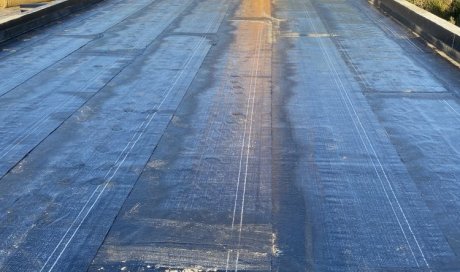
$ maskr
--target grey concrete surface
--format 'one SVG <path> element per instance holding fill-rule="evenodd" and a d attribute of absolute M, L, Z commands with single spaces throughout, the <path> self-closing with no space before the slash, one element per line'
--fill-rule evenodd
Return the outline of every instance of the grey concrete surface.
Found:
<path fill-rule="evenodd" d="M 361 0 L 173 0 L 109 0 L 2 46 L 0 62 L 0 271 L 404 271 L 460 271 L 460 252 L 460 72 L 405 29 Z"/>

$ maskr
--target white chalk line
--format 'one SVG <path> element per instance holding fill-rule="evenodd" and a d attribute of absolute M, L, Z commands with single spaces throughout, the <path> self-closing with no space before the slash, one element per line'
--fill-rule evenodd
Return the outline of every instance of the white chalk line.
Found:
<path fill-rule="evenodd" d="M 233 233 L 235 222 L 237 205 L 238 201 L 239 188 L 241 179 L 242 165 L 244 153 L 244 149 L 246 140 L 247 129 L 250 106 L 251 93 L 254 77 L 256 59 L 254 57 L 253 61 L 251 74 L 251 78 L 249 86 L 249 90 L 250 90 L 247 101 L 245 126 L 243 132 L 239 163 L 237 183 L 235 194 L 235 198 L 232 219 L 231 230 Z M 227 254 L 227 258 L 226 271 L 228 271 L 228 270 L 230 255 L 231 250 L 229 250 Z M 257 52 L 257 45 L 253 51 Z M 258 36 L 259 37 L 260 35 L 260 31 L 259 29 Z"/>
<path fill-rule="evenodd" d="M 409 38 L 407 37 L 407 33 L 403 33 L 401 34 L 392 29 L 384 20 L 384 19 L 377 20 L 375 19 L 371 19 L 372 21 L 378 25 L 380 25 L 387 30 L 396 38 L 401 38 L 406 41 L 414 48 L 418 50 L 419 52 L 424 53 L 426 52 L 419 46 L 415 43 Z"/>
<path fill-rule="evenodd" d="M 430 267 L 421 248 L 408 220 L 403 209 L 402 208 L 391 183 L 382 164 L 362 123 L 356 111 L 355 107 L 344 86 L 338 72 L 333 65 L 332 60 L 324 46 L 323 42 L 319 38 L 319 43 L 324 56 L 325 56 L 329 67 L 335 74 L 334 81 L 341 91 L 341 95 L 345 102 L 348 100 L 345 104 L 350 115 L 353 116 L 350 110 L 351 108 L 355 116 L 352 120 L 365 149 L 370 154 L 366 144 L 355 121 L 358 121 L 359 126 L 360 126 L 374 155 L 386 180 L 392 194 L 411 234 L 427 267 Z M 383 190 L 390 205 L 408 246 L 418 267 L 419 264 L 402 225 L 392 203 L 375 164 L 371 156 L 370 158 L 375 171 L 381 183 Z M 317 32 L 316 27 L 311 20 L 311 16 L 309 15 L 308 8 L 304 2 L 307 18 L 315 32 Z"/>
<path fill-rule="evenodd" d="M 78 219 L 91 201 L 98 190 L 102 187 L 102 188 L 83 218 L 65 245 L 51 267 L 48 271 L 52 271 L 55 266 L 79 229 L 102 195 L 113 178 L 141 137 L 153 119 L 156 115 L 157 111 L 150 113 L 138 128 L 136 132 L 120 154 L 114 165 L 109 170 L 103 178 L 107 178 L 113 170 L 113 173 L 107 181 L 106 181 L 104 186 L 98 185 L 85 204 L 62 238 L 40 270 L 42 272 L 61 245 L 63 241 L 72 228 L 77 222 Z M 182 70 L 175 78 L 173 83 L 158 106 L 157 107 L 158 111 L 178 82 L 184 72 L 188 67 L 191 61 L 197 53 L 203 42 L 207 38 L 202 37 L 193 49 L 193 53 L 186 62 Z M 129 148 L 121 161 L 120 160 L 125 152 Z"/>
<path fill-rule="evenodd" d="M 243 188 L 241 208 L 240 217 L 239 232 L 237 252 L 235 270 L 235 272 L 239 271 L 238 270 L 239 259 L 242 231 L 243 220 L 244 212 L 245 200 L 247 180 L 248 175 L 249 159 L 251 143 L 252 135 L 253 122 L 255 103 L 255 99 L 257 88 L 259 70 L 260 56 L 262 43 L 263 29 L 259 37 L 258 45 L 256 70 L 254 78 L 255 78 L 254 82 L 252 102 L 251 111 L 249 135 L 246 154 L 245 170 Z"/>
<path fill-rule="evenodd" d="M 204 35 L 192 50 L 192 54 L 189 58 L 184 65 L 182 70 L 176 77 L 173 83 L 167 92 L 165 96 L 161 102 L 157 107 L 157 111 L 150 113 L 138 128 L 136 132 L 120 154 L 115 163 L 112 167 L 103 178 L 106 178 L 122 156 L 132 141 L 135 137 L 137 133 L 139 133 L 138 137 L 124 157 L 123 159 L 109 179 L 107 180 L 105 185 L 98 195 L 96 199 L 91 206 L 70 238 L 67 242 L 52 266 L 48 271 L 52 271 L 54 267 L 57 263 L 67 247 L 91 211 L 94 207 L 98 200 L 109 184 L 111 180 L 115 175 L 141 137 L 144 133 L 146 129 L 149 125 L 162 105 L 166 100 L 172 90 L 178 82 L 184 72 L 188 67 L 194 57 L 198 51 L 202 44 L 206 39 Z M 98 185 L 77 216 L 49 257 L 43 266 L 40 271 L 41 272 L 46 266 L 73 226 L 99 188 L 102 186 Z M 211 28 L 216 22 L 212 20 L 207 31 L 208 33 Z M 148 119 L 147 125 L 139 132 L 138 132 L 139 128 L 142 128 Z"/>
<path fill-rule="evenodd" d="M 448 106 L 450 110 L 458 116 L 460 117 L 460 113 L 456 110 L 454 109 L 456 108 L 452 107 L 452 105 L 445 100 L 443 98 L 443 102 Z"/>
<path fill-rule="evenodd" d="M 257 57 L 253 59 L 250 84 L 249 85 L 249 93 L 247 101 L 246 114 L 245 126 L 243 132 L 242 142 L 241 146 L 239 163 L 237 183 L 236 185 L 235 198 L 232 218 L 231 231 L 233 233 L 235 225 L 236 214 L 238 199 L 239 189 L 241 181 L 242 168 L 243 162 L 244 153 L 244 149 L 246 146 L 246 139 L 248 124 L 250 121 L 252 127 L 252 119 L 251 121 L 248 119 L 250 111 L 251 105 L 251 93 L 253 89 L 254 81 L 257 81 L 256 76 L 256 71 L 258 64 L 258 55 L 260 55 L 260 50 L 261 38 L 263 30 L 259 29 L 257 35 L 258 39 L 258 43 L 254 49 L 255 54 L 256 52 Z M 228 272 L 230 257 L 231 249 L 229 249 L 227 253 L 226 272 Z M 253 100 L 252 108 L 255 100 L 254 98 Z M 250 141 L 247 146 L 250 147 Z"/>

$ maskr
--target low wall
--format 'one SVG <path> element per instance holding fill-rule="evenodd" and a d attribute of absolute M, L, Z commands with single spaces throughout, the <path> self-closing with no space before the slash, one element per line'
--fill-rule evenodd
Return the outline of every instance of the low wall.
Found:
<path fill-rule="evenodd" d="M 396 19 L 408 27 L 420 36 L 457 61 L 460 61 L 460 28 L 440 18 L 435 15 L 412 4 L 404 0 L 370 0 L 371 3 Z"/>
<path fill-rule="evenodd" d="M 1 43 L 44 25 L 61 18 L 92 4 L 103 1 L 103 0 L 60 0 L 47 4 L 41 7 L 36 8 L 31 11 L 26 12 L 18 17 L 4 22 L 0 22 L 0 43 Z"/>
<path fill-rule="evenodd" d="M 50 0 L 0 0 L 0 8 L 7 8 L 12 7 L 19 6 L 22 4 L 32 4 L 36 3 L 52 1 Z"/>

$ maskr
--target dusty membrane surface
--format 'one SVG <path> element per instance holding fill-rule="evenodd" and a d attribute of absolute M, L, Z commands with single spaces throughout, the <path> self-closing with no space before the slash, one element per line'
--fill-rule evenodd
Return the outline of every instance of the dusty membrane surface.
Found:
<path fill-rule="evenodd" d="M 405 271 L 460 271 L 460 74 L 457 68 L 434 53 L 416 37 L 362 0 L 109 0 L 3 45 L 0 55 L 0 271 Z"/>

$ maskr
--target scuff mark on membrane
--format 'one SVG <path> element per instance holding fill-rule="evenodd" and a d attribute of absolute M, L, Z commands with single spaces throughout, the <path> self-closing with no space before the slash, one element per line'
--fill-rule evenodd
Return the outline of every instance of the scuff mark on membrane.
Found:
<path fill-rule="evenodd" d="M 163 168 L 163 167 L 167 165 L 167 162 L 163 160 L 154 160 L 150 162 L 149 161 L 148 166 L 157 170 L 159 170 Z"/>
<path fill-rule="evenodd" d="M 277 247 L 277 237 L 276 233 L 272 233 L 272 256 L 277 257 L 283 252 Z"/>
<path fill-rule="evenodd" d="M 128 214 L 132 214 L 130 215 L 137 214 L 139 210 L 139 209 L 141 206 L 141 205 L 139 202 L 137 203 L 129 210 Z"/>

